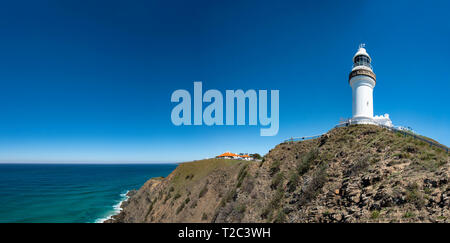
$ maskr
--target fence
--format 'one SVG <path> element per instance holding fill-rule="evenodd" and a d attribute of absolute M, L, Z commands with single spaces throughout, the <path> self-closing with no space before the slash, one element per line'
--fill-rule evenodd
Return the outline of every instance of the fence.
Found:
<path fill-rule="evenodd" d="M 448 153 L 449 153 L 449 149 L 448 147 L 430 140 L 426 139 L 411 132 L 406 131 L 395 127 L 391 127 L 383 125 L 380 125 L 378 126 L 383 127 L 389 130 L 394 132 L 398 132 L 402 134 L 406 137 L 407 136 L 420 140 L 429 144 L 431 148 L 431 146 L 434 146 L 440 148 L 444 150 Z"/>
<path fill-rule="evenodd" d="M 325 134 L 321 134 L 319 135 L 310 136 L 298 137 L 291 137 L 290 139 L 283 141 L 286 142 L 292 142 L 303 141 L 313 139 L 315 139 L 320 137 Z"/>

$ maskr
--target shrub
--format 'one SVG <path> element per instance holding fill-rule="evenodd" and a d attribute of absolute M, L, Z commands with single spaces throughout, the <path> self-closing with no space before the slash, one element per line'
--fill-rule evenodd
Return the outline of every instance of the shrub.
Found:
<path fill-rule="evenodd" d="M 317 157 L 319 152 L 317 148 L 314 148 L 304 155 L 300 161 L 297 166 L 297 170 L 300 176 L 306 173 L 310 168 L 312 164 Z"/>
<path fill-rule="evenodd" d="M 242 185 L 242 190 L 247 193 L 250 194 L 252 191 L 254 187 L 254 181 L 249 179 Z"/>
<path fill-rule="evenodd" d="M 413 204 L 419 209 L 425 206 L 425 202 L 423 198 L 423 195 L 419 192 L 417 183 L 411 183 L 413 184 L 409 184 L 406 188 L 406 201 Z"/>
<path fill-rule="evenodd" d="M 256 153 L 252 154 L 250 154 L 251 157 L 255 159 L 259 159 L 258 160 L 262 158 L 262 156 L 260 154 Z"/>
<path fill-rule="evenodd" d="M 199 194 L 199 198 L 203 197 L 206 193 L 208 191 L 207 184 L 205 184 L 203 188 L 200 190 Z"/>
<path fill-rule="evenodd" d="M 273 179 L 271 183 L 271 186 L 269 186 L 273 189 L 277 189 L 278 187 L 282 182 L 284 177 L 282 172 L 279 172 Z"/>
<path fill-rule="evenodd" d="M 203 220 L 207 220 L 208 217 L 206 213 L 203 213 L 202 216 L 201 220 L 202 219 Z"/>
<path fill-rule="evenodd" d="M 285 222 L 286 214 L 282 211 L 284 210 L 279 210 L 276 217 L 275 218 L 274 223 L 283 223 Z"/>
<path fill-rule="evenodd" d="M 410 218 L 415 216 L 412 212 L 408 211 L 402 216 L 405 218 Z"/>
<path fill-rule="evenodd" d="M 247 170 L 248 164 L 247 164 L 242 167 L 241 168 L 238 175 L 238 181 L 236 186 L 237 186 L 238 189 L 242 184 L 242 180 L 243 181 L 247 174 Z"/>
<path fill-rule="evenodd" d="M 380 211 L 379 210 L 375 210 L 371 212 L 371 217 L 369 218 L 373 219 L 377 219 L 379 217 L 380 213 Z"/>
<path fill-rule="evenodd" d="M 293 192 L 296 188 L 299 180 L 299 176 L 297 172 L 291 171 L 290 174 L 289 179 L 287 184 L 288 188 L 288 192 Z"/>
<path fill-rule="evenodd" d="M 177 209 L 176 212 L 176 214 L 179 214 L 183 209 L 185 205 L 184 201 Z"/>
<path fill-rule="evenodd" d="M 193 202 L 190 207 L 191 208 L 195 208 L 197 205 L 197 200 L 193 201 Z"/>
<path fill-rule="evenodd" d="M 265 157 L 264 156 L 259 164 L 259 167 L 263 167 L 261 166 L 263 165 L 265 161 Z"/>
<path fill-rule="evenodd" d="M 359 174 L 362 171 L 368 168 L 370 163 L 369 160 L 369 156 L 363 156 L 365 157 L 361 157 L 358 159 L 356 161 L 349 169 L 349 170 L 345 172 L 346 176 L 351 176 Z"/>
<path fill-rule="evenodd" d="M 181 194 L 177 192 L 174 196 L 173 199 L 174 200 L 176 200 L 181 197 Z"/>
<path fill-rule="evenodd" d="M 279 168 L 281 163 L 280 160 L 275 160 L 270 167 L 269 172 L 272 177 L 274 175 L 281 169 Z"/>
<path fill-rule="evenodd" d="M 275 194 L 272 199 L 266 207 L 264 208 L 262 213 L 261 216 L 264 219 L 268 219 L 270 220 L 272 212 L 278 209 L 279 206 L 282 198 L 283 198 L 283 191 L 279 188 L 275 193 Z"/>
<path fill-rule="evenodd" d="M 246 206 L 243 204 L 239 204 L 241 205 L 238 205 L 235 209 L 236 212 L 240 213 L 244 213 L 246 210 Z"/>
<path fill-rule="evenodd" d="M 317 171 L 313 174 L 311 178 L 305 182 L 305 184 L 302 189 L 300 196 L 300 198 L 298 202 L 299 206 L 302 206 L 309 202 L 316 197 L 319 193 L 321 188 L 322 188 L 326 181 L 326 175 L 327 177 L 326 171 L 327 165 L 325 164 L 321 166 L 320 166 Z"/>
<path fill-rule="evenodd" d="M 164 205 L 167 201 L 167 200 L 171 198 L 171 193 L 168 193 L 163 202 Z"/>

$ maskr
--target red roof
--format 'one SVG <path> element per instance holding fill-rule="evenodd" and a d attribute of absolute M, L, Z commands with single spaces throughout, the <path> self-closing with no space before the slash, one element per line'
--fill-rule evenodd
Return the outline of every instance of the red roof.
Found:
<path fill-rule="evenodd" d="M 232 157 L 237 156 L 239 155 L 230 152 L 226 152 L 222 154 L 217 156 L 218 157 Z"/>

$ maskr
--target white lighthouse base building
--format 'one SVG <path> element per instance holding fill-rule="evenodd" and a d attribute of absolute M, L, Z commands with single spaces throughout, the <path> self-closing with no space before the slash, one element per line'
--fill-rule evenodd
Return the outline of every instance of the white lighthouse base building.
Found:
<path fill-rule="evenodd" d="M 385 126 L 389 127 L 393 127 L 393 124 L 390 118 L 389 119 L 389 114 L 383 114 L 385 115 L 381 115 L 372 117 L 360 117 L 350 118 L 340 122 L 340 125 L 349 124 L 347 125 L 356 124 L 368 124 Z"/>

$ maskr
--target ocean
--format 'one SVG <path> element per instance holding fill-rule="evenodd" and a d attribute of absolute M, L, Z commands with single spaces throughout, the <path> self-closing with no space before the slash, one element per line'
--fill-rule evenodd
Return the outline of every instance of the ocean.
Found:
<path fill-rule="evenodd" d="M 35 222 L 50 223 L 88 223 L 101 222 L 120 210 L 119 204 L 126 199 L 126 194 L 129 190 L 138 189 L 151 177 L 166 176 L 176 168 L 177 164 L 0 164 L 0 198 L 2 202 L 0 209 L 0 222 L 18 222 L 31 223 Z"/>

